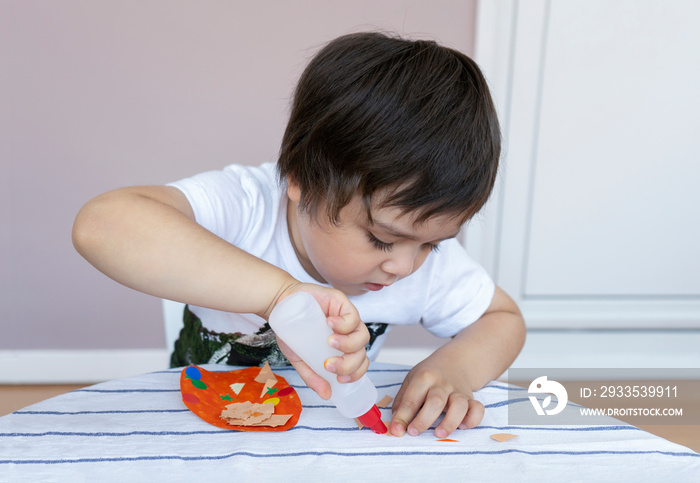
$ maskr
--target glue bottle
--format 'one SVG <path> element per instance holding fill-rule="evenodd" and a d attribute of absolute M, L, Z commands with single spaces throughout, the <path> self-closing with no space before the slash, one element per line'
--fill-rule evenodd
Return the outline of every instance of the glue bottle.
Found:
<path fill-rule="evenodd" d="M 331 401 L 344 417 L 356 418 L 365 426 L 380 434 L 386 433 L 387 429 L 381 418 L 381 414 L 375 403 L 378 395 L 377 389 L 365 374 L 356 382 L 342 384 L 337 381 L 336 375 L 326 370 L 324 364 L 329 357 L 342 356 L 343 352 L 328 346 L 328 338 L 333 332 L 326 322 L 326 317 L 318 303 L 311 294 L 304 292 L 297 292 L 282 300 L 273 310 L 269 319 L 269 324 L 279 338 L 283 341 L 309 366 L 319 375 L 329 382 L 332 390 Z"/>

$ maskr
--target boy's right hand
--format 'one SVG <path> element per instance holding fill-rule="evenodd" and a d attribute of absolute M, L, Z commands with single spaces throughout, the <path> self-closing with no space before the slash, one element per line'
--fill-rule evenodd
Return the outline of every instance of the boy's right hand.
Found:
<path fill-rule="evenodd" d="M 369 332 L 361 320 L 357 310 L 344 293 L 340 291 L 313 284 L 297 283 L 287 288 L 278 298 L 275 305 L 288 296 L 296 292 L 302 291 L 310 293 L 318 302 L 327 318 L 328 325 L 332 328 L 334 333 L 329 339 L 329 345 L 343 352 L 343 356 L 335 357 L 328 359 L 325 366 L 328 371 L 337 374 L 337 380 L 341 383 L 354 382 L 364 375 L 369 365 L 369 361 L 366 354 L 365 347 L 369 340 Z M 280 349 L 297 371 L 308 387 L 315 391 L 321 397 L 326 400 L 331 397 L 331 388 L 327 381 L 320 376 L 303 361 L 282 341 L 278 337 L 278 344 Z"/>

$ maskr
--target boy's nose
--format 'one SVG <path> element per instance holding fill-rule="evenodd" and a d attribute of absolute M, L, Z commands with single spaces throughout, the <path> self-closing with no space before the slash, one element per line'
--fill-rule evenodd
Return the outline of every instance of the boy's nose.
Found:
<path fill-rule="evenodd" d="M 400 278 L 406 277 L 412 273 L 415 261 L 415 254 L 405 251 L 402 253 L 394 253 L 386 260 L 384 262 L 381 267 L 383 271 L 387 272 Z"/>

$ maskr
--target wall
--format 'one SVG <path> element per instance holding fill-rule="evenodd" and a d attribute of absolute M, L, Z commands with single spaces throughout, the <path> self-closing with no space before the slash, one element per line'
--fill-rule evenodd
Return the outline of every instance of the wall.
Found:
<path fill-rule="evenodd" d="M 379 28 L 435 39 L 470 54 L 472 50 L 475 1 L 308 1 L 90 1 L 66 0 L 59 2 L 2 2 L 0 22 L 0 303 L 2 313 L 0 351 L 40 350 L 48 359 L 53 350 L 136 349 L 162 348 L 164 344 L 160 301 L 120 286 L 92 268 L 71 248 L 70 233 L 73 218 L 82 204 L 99 193 L 124 185 L 159 184 L 230 163 L 256 164 L 275 159 L 284 125 L 290 93 L 308 58 L 326 41 L 350 31 Z"/>

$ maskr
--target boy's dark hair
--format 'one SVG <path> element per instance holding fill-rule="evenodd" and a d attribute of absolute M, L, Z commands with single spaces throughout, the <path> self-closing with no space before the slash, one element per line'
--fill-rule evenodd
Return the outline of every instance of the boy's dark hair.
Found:
<path fill-rule="evenodd" d="M 476 214 L 488 199 L 495 181 L 500 153 L 500 132 L 497 117 L 486 82 L 478 66 L 464 54 L 425 40 L 410 41 L 373 32 L 345 35 L 327 44 L 311 61 L 303 73 L 296 88 L 289 122 L 283 138 L 278 164 L 280 178 L 283 182 L 288 176 L 298 184 L 302 193 L 301 206 L 316 217 L 320 206 L 325 207 L 330 221 L 337 224 L 340 210 L 358 193 L 368 209 L 372 194 L 385 188 L 389 196 L 383 199 L 383 206 L 399 207 L 404 213 L 415 212 L 419 223 L 434 215 L 448 215 L 466 221 Z"/>

